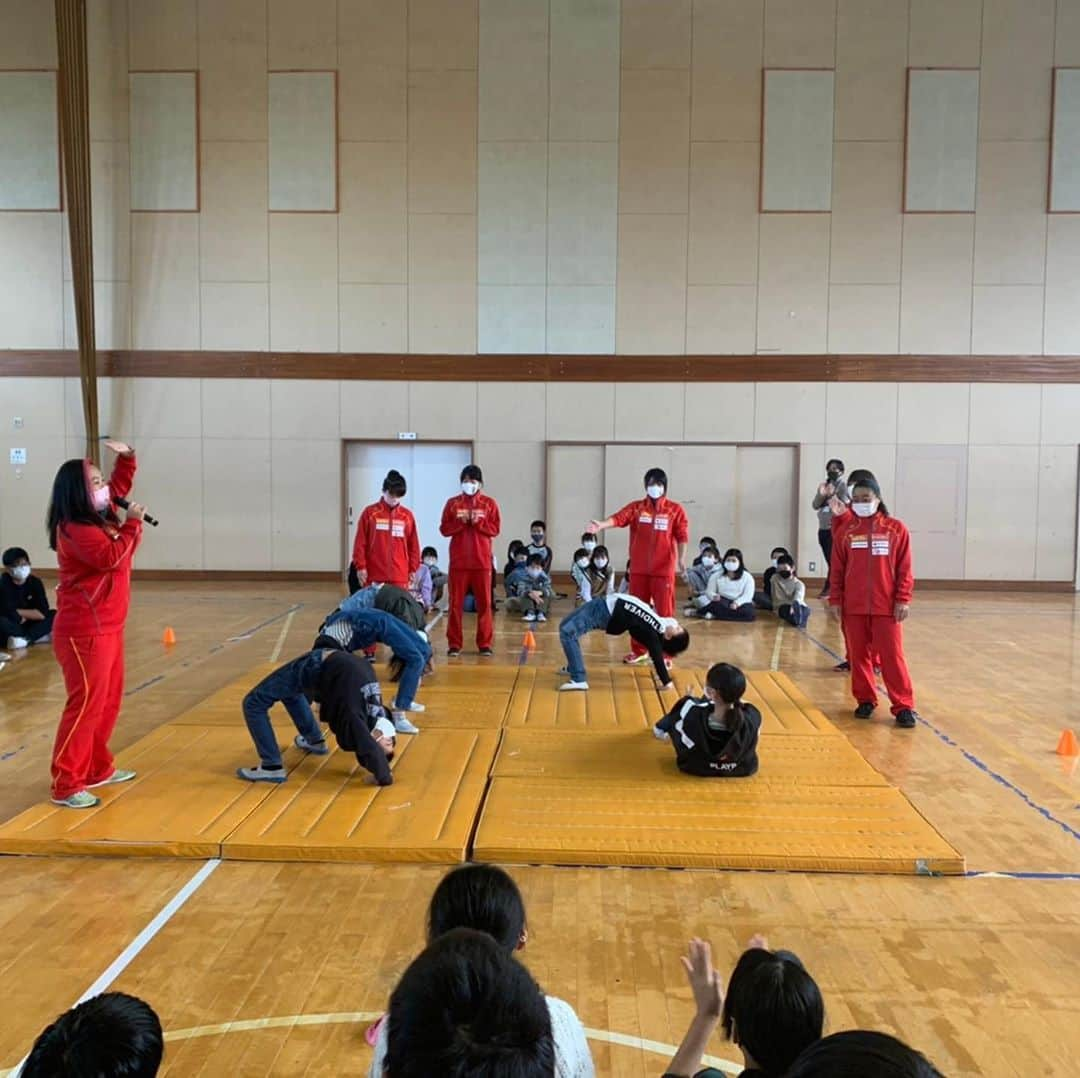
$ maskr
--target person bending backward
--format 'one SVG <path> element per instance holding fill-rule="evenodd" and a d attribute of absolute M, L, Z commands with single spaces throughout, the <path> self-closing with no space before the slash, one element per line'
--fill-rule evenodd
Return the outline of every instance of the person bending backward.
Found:
<path fill-rule="evenodd" d="M 20 650 L 32 645 L 50 643 L 55 613 L 50 607 L 45 586 L 40 578 L 32 574 L 29 555 L 24 548 L 13 547 L 4 551 L 2 558 L 4 571 L 0 575 L 0 647 L 5 641 L 9 650 Z"/>
<path fill-rule="evenodd" d="M 448 932 L 463 928 L 486 933 L 509 956 L 527 947 L 528 935 L 524 902 L 515 881 L 506 871 L 494 865 L 477 863 L 463 865 L 448 871 L 436 888 L 429 905 L 427 941 L 433 942 Z M 583 1027 L 571 1006 L 557 997 L 545 996 L 552 1033 L 555 1078 L 593 1078 L 594 1068 Z M 374 1054 L 367 1078 L 381 1078 L 387 1049 L 387 1022 L 381 1019 L 374 1029 Z"/>
<path fill-rule="evenodd" d="M 129 781 L 136 776 L 132 771 L 116 769 L 108 744 L 122 704 L 124 680 L 124 630 L 130 602 L 130 579 L 133 556 L 142 539 L 144 508 L 136 503 L 129 504 L 123 524 L 117 514 L 115 499 L 127 497 L 137 471 L 134 451 L 125 443 L 108 441 L 104 444 L 118 455 L 108 483 L 92 460 L 69 460 L 60 467 L 54 481 L 47 519 L 50 547 L 56 551 L 58 564 L 57 609 L 51 643 L 64 677 L 67 699 L 54 742 L 51 771 L 53 802 L 71 808 L 90 808 L 100 803 L 90 788 Z"/>
<path fill-rule="evenodd" d="M 444 508 L 440 528 L 441 534 L 450 538 L 449 571 L 449 616 L 447 628 L 448 655 L 459 656 L 463 643 L 462 616 L 466 594 L 471 592 L 475 601 L 477 616 L 476 642 L 481 656 L 492 656 L 493 630 L 492 605 L 493 571 L 492 539 L 499 534 L 501 523 L 499 508 L 495 500 L 480 492 L 483 481 L 481 468 L 471 463 L 461 471 L 462 493 L 448 500 Z"/>
<path fill-rule="evenodd" d="M 777 567 L 771 578 L 771 599 L 770 608 L 776 611 L 778 618 L 798 628 L 806 628 L 811 612 L 805 601 L 805 584 L 796 577 L 794 560 L 791 555 L 784 553 L 777 560 Z"/>
<path fill-rule="evenodd" d="M 878 703 L 874 677 L 875 655 L 881 663 L 881 671 L 897 727 L 914 728 L 917 720 L 912 685 L 903 650 L 902 624 L 908 616 L 914 588 L 909 531 L 903 523 L 889 514 L 876 481 L 864 478 L 853 488 L 851 505 L 854 516 L 833 549 L 831 613 L 842 620 L 852 671 L 852 692 L 857 704 L 855 717 L 869 719 Z"/>
<path fill-rule="evenodd" d="M 833 1034 L 819 1040 L 802 1052 L 786 1072 L 787 1078 L 917 1078 L 944 1078 L 941 1072 L 923 1055 L 890 1035 L 873 1031 L 851 1030 Z"/>
<path fill-rule="evenodd" d="M 151 1006 L 141 999 L 120 992 L 108 992 L 90 998 L 61 1015 L 40 1034 L 19 1073 L 20 1078 L 151 1078 L 158 1073 L 164 1052 L 164 1039 L 160 1020 Z"/>
<path fill-rule="evenodd" d="M 530 973 L 486 933 L 458 927 L 434 940 L 408 967 L 391 995 L 387 1021 L 387 1049 L 382 1075 L 386 1078 L 549 1078 L 555 1074 L 555 1056 L 551 1022 L 545 998 Z"/>
<path fill-rule="evenodd" d="M 651 468 L 644 475 L 645 498 L 630 503 L 604 520 L 590 522 L 587 530 L 596 533 L 610 527 L 630 527 L 630 571 L 634 593 L 650 604 L 661 617 L 671 618 L 675 611 L 675 575 L 685 575 L 685 553 L 689 534 L 687 517 L 682 505 L 667 498 L 668 479 L 666 474 L 661 468 Z M 640 643 L 634 640 L 629 654 L 624 659 L 625 663 L 645 662 L 647 655 Z"/>
<path fill-rule="evenodd" d="M 710 944 L 698 939 L 690 941 L 689 955 L 682 960 L 695 1000 L 696 1015 L 664 1078 L 687 1078 L 696 1072 L 700 1078 L 719 1078 L 721 1072 L 712 1068 L 696 1071 L 708 1042 L 717 1025 L 722 1025 L 728 1039 L 743 1051 L 744 1077 L 781 1078 L 803 1052 L 821 1040 L 824 1022 L 824 1006 L 820 989 L 796 955 L 784 950 L 770 951 L 765 939 L 756 936 L 737 962 L 730 978 L 725 999 L 718 975 L 712 966 Z M 878 1073 L 868 1069 L 865 1076 Z"/>
<path fill-rule="evenodd" d="M 330 726 L 342 750 L 354 752 L 360 765 L 373 775 L 376 786 L 390 786 L 394 780 L 387 760 L 392 759 L 395 747 L 395 729 L 383 706 L 379 686 L 370 662 L 360 656 L 331 648 L 318 648 L 295 659 L 269 674 L 246 695 L 242 704 L 245 721 L 260 758 L 258 766 L 237 769 L 237 776 L 249 782 L 284 783 L 288 777 L 269 715 L 270 707 L 281 702 L 299 732 L 293 744 L 305 752 L 322 756 L 330 754 L 323 732 L 312 711 L 311 702 L 320 702 L 320 719 Z"/>
<path fill-rule="evenodd" d="M 707 674 L 704 699 L 686 696 L 677 701 L 669 712 L 654 725 L 653 732 L 658 739 L 673 742 L 679 771 L 702 777 L 747 777 L 756 774 L 759 765 L 757 747 L 762 719 L 757 707 L 742 700 L 746 687 L 745 674 L 735 666 L 725 663 L 712 665 Z"/>
<path fill-rule="evenodd" d="M 395 470 L 390 470 L 383 482 L 381 500 L 364 508 L 358 520 L 349 575 L 349 586 L 351 594 L 370 583 L 385 583 L 408 589 L 414 580 L 421 563 L 421 558 L 415 519 L 411 511 L 400 503 L 407 490 L 405 478 Z"/>
<path fill-rule="evenodd" d="M 626 633 L 651 659 L 663 690 L 672 690 L 673 686 L 668 667 L 669 657 L 684 652 L 689 645 L 689 633 L 674 618 L 662 617 L 644 601 L 634 596 L 612 593 L 584 604 L 563 619 L 559 626 L 560 639 L 567 661 L 565 672 L 571 679 L 560 687 L 560 691 L 583 691 L 589 688 L 579 639 L 589 632 L 602 629 L 609 635 L 617 636 Z"/>
<path fill-rule="evenodd" d="M 745 568 L 742 552 L 736 548 L 729 548 L 722 557 L 722 570 L 711 577 L 704 596 L 699 597 L 696 604 L 702 617 L 708 620 L 747 622 L 755 621 L 756 611 L 753 601 L 755 587 L 753 575 Z"/>
<path fill-rule="evenodd" d="M 418 729 L 406 716 L 406 712 L 423 712 L 425 707 L 414 700 L 425 668 L 431 657 L 431 649 L 424 631 L 414 629 L 383 611 L 356 609 L 348 611 L 337 609 L 325 620 L 312 648 L 335 647 L 350 652 L 366 650 L 380 643 L 392 649 L 393 658 L 401 667 L 396 698 L 392 705 L 394 726 L 398 733 L 418 733 Z"/>

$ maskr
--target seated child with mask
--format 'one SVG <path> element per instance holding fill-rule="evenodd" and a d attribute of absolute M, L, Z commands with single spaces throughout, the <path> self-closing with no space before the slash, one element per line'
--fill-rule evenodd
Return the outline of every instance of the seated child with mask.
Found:
<path fill-rule="evenodd" d="M 552 599 L 552 588 L 550 578 L 544 570 L 542 555 L 535 553 L 528 555 L 523 573 L 516 570 L 512 575 L 506 607 L 509 612 L 522 613 L 524 621 L 546 622 Z"/>

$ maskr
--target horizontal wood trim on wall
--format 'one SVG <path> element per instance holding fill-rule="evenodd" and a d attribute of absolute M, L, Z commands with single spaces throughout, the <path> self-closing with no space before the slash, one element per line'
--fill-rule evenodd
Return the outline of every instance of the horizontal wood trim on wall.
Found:
<path fill-rule="evenodd" d="M 113 350 L 98 352 L 98 376 L 137 377 L 446 381 L 730 382 L 800 381 L 817 382 L 927 382 L 1080 383 L 1080 356 L 816 355 L 430 355 L 418 354 Z M 78 377 L 78 353 L 73 350 L 0 350 L 0 377 Z"/>

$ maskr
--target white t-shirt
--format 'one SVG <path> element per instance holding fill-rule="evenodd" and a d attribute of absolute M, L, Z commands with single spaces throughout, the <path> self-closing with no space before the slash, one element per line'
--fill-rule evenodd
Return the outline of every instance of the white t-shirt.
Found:
<path fill-rule="evenodd" d="M 555 1078 L 594 1078 L 595 1072 L 582 1023 L 570 1005 L 558 997 L 545 996 L 549 1011 L 555 1055 Z M 372 1060 L 368 1073 L 368 1078 L 382 1078 L 387 1048 L 388 1022 L 383 1020 L 380 1026 Z"/>

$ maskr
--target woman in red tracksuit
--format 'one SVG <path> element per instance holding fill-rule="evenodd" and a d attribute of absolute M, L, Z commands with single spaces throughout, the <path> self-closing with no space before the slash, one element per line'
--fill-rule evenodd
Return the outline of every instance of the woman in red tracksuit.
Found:
<path fill-rule="evenodd" d="M 405 478 L 398 472 L 391 469 L 383 482 L 381 499 L 363 510 L 358 521 L 349 575 L 350 594 L 371 583 L 392 584 L 407 590 L 420 565 L 420 550 L 415 519 L 410 510 L 400 504 L 407 491 Z"/>
<path fill-rule="evenodd" d="M 477 646 L 482 657 L 493 655 L 492 580 L 493 571 L 492 540 L 500 533 L 501 519 L 498 504 L 481 491 L 483 480 L 481 469 L 474 464 L 469 464 L 461 472 L 462 493 L 448 500 L 444 508 L 440 528 L 441 534 L 450 538 L 448 575 L 449 579 L 449 616 L 447 628 L 448 655 L 452 657 L 460 654 L 463 643 L 462 614 L 466 594 L 471 592 L 476 603 L 477 619 Z"/>
<path fill-rule="evenodd" d="M 689 535 L 687 515 L 681 505 L 667 498 L 668 478 L 661 468 L 651 468 L 644 476 L 646 498 L 630 503 L 605 520 L 590 522 L 586 531 L 593 534 L 610 527 L 630 527 L 629 574 L 633 594 L 650 605 L 661 617 L 673 617 L 675 609 L 675 574 L 685 572 L 685 553 Z M 645 661 L 649 658 L 643 648 L 635 641 L 630 652 L 623 661 L 630 664 Z"/>
<path fill-rule="evenodd" d="M 59 578 L 57 588 L 58 609 L 51 640 L 65 680 L 67 699 L 55 740 L 52 762 L 52 802 L 73 808 L 88 808 L 100 803 L 90 788 L 132 780 L 135 772 L 116 770 L 108 745 L 121 706 L 124 676 L 123 633 L 129 606 L 132 559 L 142 537 L 143 507 L 131 502 L 122 524 L 116 513 L 115 500 L 129 494 L 136 469 L 134 451 L 122 442 L 105 442 L 118 455 L 108 484 L 91 460 L 70 460 L 61 466 L 55 478 L 48 515 L 50 546 L 57 554 Z"/>
<path fill-rule="evenodd" d="M 901 624 L 908 616 L 914 586 L 909 533 L 904 523 L 889 515 L 876 480 L 863 477 L 852 489 L 852 519 L 840 532 L 832 554 L 830 610 L 841 617 L 852 670 L 852 692 L 857 704 L 855 716 L 864 719 L 870 718 L 877 704 L 874 676 L 874 659 L 878 658 L 897 727 L 914 728 L 917 720 L 911 681 L 903 651 Z"/>

